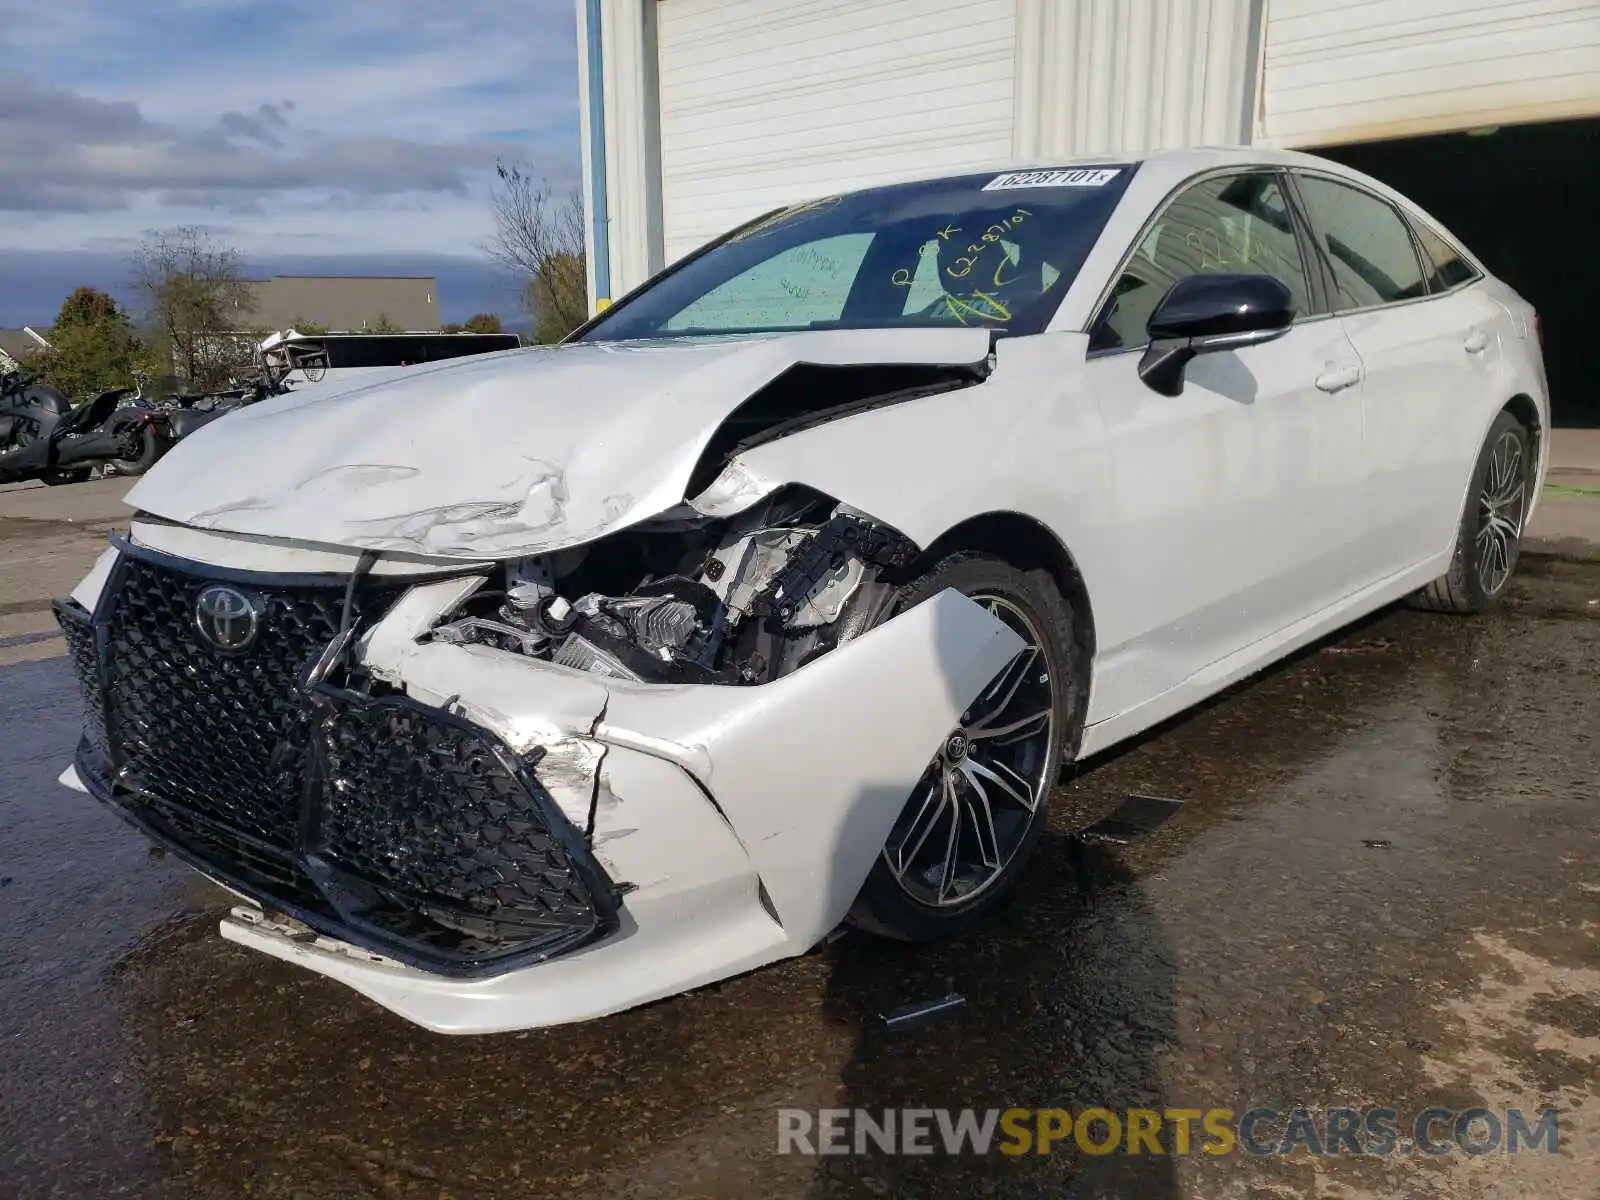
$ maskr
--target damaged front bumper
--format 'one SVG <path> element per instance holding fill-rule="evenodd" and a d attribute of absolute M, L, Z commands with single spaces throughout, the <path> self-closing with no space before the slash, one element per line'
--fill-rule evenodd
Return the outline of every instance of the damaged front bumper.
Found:
<path fill-rule="evenodd" d="M 655 685 L 597 677 L 491 648 L 418 639 L 476 583 L 460 576 L 419 582 L 376 577 L 350 592 L 359 637 L 350 659 L 377 687 L 362 691 L 316 679 L 311 666 L 338 634 L 346 577 L 265 575 L 184 561 L 125 544 L 94 592 L 57 606 L 84 690 L 87 730 L 74 768 L 82 787 L 251 903 L 223 920 L 223 936 L 338 979 L 420 1025 L 446 1032 L 488 1032 L 556 1024 L 609 1014 L 806 951 L 843 919 L 915 783 L 967 706 L 1020 648 L 1020 639 L 992 615 L 953 591 L 941 593 L 781 679 L 755 686 Z M 192 635 L 195 593 L 218 580 L 252 592 L 263 605 L 263 634 L 250 653 L 220 654 Z"/>

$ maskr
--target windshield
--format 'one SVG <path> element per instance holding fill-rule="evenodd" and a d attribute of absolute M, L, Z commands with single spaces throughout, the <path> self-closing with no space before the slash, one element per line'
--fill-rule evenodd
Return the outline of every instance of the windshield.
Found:
<path fill-rule="evenodd" d="M 580 339 L 592 341 L 829 329 L 970 326 L 1018 335 L 1043 330 L 1134 173 L 1130 164 L 989 173 L 878 188 L 794 205 L 752 222 L 701 252 L 602 316 Z"/>

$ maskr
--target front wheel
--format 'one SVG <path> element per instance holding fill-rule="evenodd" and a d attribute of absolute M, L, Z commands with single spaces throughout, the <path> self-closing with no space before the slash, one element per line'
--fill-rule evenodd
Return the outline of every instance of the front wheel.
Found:
<path fill-rule="evenodd" d="M 1525 427 L 1509 412 L 1501 412 L 1494 421 L 1475 467 L 1449 571 L 1411 597 L 1414 606 L 1428 610 L 1461 613 L 1480 613 L 1490 609 L 1506 590 L 1520 554 L 1520 541 L 1529 501 L 1534 464 L 1530 437 Z"/>
<path fill-rule="evenodd" d="M 1071 609 L 1047 571 L 1024 571 L 987 555 L 960 552 L 944 559 L 900 592 L 891 615 L 953 587 L 982 606 L 1019 635 L 1024 645 L 965 711 L 911 793 L 849 915 L 849 922 L 862 929 L 904 941 L 926 941 L 960 932 L 983 919 L 1016 883 L 1045 825 L 1049 799 L 1077 712 L 1075 647 Z"/>

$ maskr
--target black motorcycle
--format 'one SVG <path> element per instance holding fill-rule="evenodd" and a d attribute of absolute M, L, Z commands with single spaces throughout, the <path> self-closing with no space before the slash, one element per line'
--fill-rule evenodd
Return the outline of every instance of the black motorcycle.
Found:
<path fill-rule="evenodd" d="M 158 387 L 156 394 L 164 397 L 158 404 L 165 420 L 164 429 L 174 442 L 234 410 L 256 403 L 271 396 L 285 394 L 290 390 L 287 369 L 277 370 L 270 364 L 263 364 L 258 373 L 242 381 L 234 388 L 204 393 L 183 393 L 169 387 Z"/>
<path fill-rule="evenodd" d="M 142 475 L 172 443 L 162 415 L 144 405 L 124 403 L 135 389 L 125 388 L 107 390 L 76 407 L 56 388 L 31 381 L 14 371 L 0 375 L 0 483 L 39 479 L 50 486 L 87 480 L 96 467 L 109 467 L 121 474 Z"/>

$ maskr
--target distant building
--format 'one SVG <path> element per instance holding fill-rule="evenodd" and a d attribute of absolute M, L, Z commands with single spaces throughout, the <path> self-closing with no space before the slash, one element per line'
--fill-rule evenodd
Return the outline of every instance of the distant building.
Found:
<path fill-rule="evenodd" d="M 251 331 L 280 331 L 299 323 L 309 323 L 330 332 L 366 332 L 384 327 L 399 331 L 434 331 L 440 329 L 436 280 L 432 277 L 282 275 L 248 282 L 254 299 L 252 310 L 240 315 L 239 329 Z"/>
<path fill-rule="evenodd" d="M 50 344 L 44 335 L 32 328 L 26 326 L 20 329 L 0 329 L 0 370 L 15 370 L 20 368 L 23 356 L 29 353 L 51 349 Z"/>

